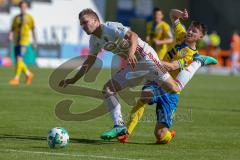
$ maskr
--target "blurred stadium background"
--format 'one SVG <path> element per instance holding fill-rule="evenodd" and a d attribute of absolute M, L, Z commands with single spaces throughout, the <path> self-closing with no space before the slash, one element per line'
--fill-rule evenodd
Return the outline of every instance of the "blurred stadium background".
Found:
<path fill-rule="evenodd" d="M 12 19 L 20 10 L 16 7 L 20 0 L 0 0 L 0 123 L 0 159 L 8 160 L 19 159 L 124 159 L 195 159 L 238 160 L 240 156 L 239 150 L 240 146 L 240 119 L 239 76 L 229 76 L 231 65 L 231 37 L 234 30 L 240 30 L 239 12 L 240 0 L 128 0 L 29 0 L 30 6 L 29 11 L 35 18 L 38 44 L 37 51 L 30 44 L 24 58 L 25 62 L 29 65 L 35 76 L 32 85 L 9 86 L 8 81 L 13 75 L 14 66 L 13 47 L 8 40 L 8 35 Z M 118 21 L 130 27 L 134 31 L 138 33 L 141 38 L 145 39 L 145 24 L 151 17 L 153 7 L 160 7 L 165 15 L 165 21 L 170 22 L 168 15 L 171 8 L 188 9 L 190 13 L 190 20 L 183 23 L 187 26 L 191 20 L 199 20 L 208 26 L 210 35 L 215 30 L 222 41 L 217 38 L 218 46 L 210 46 L 211 38 L 207 38 L 201 45 L 201 53 L 215 56 L 219 61 L 219 66 L 201 69 L 202 74 L 197 74 L 181 95 L 174 127 L 178 135 L 171 145 L 159 146 L 154 144 L 155 140 L 153 132 L 155 123 L 155 107 L 148 107 L 146 115 L 140 123 L 129 142 L 123 146 L 115 141 L 105 142 L 101 141 L 99 137 L 100 133 L 113 126 L 108 115 L 86 122 L 68 122 L 58 119 L 54 112 L 56 103 L 66 97 L 75 101 L 70 111 L 77 113 L 87 111 L 98 105 L 101 100 L 96 100 L 91 97 L 65 95 L 54 92 L 49 86 L 49 76 L 60 64 L 73 57 L 86 55 L 88 51 L 88 37 L 79 26 L 78 13 L 84 8 L 92 8 L 98 13 L 102 21 Z M 46 141 L 47 130 L 56 126 L 66 127 L 69 131 L 72 143 L 66 149 L 58 150 L 49 150 Z M 103 67 L 105 68 L 94 83 L 81 81 L 77 83 L 100 91 L 104 83 L 109 77 L 108 70 L 111 66 L 113 55 L 109 53 L 98 56 L 104 62 Z M 123 101 L 123 110 L 125 117 L 131 108 Z M 117 57 L 114 65 L 121 66 L 123 62 Z M 225 74 L 224 76 L 215 74 Z"/>
<path fill-rule="evenodd" d="M 63 62 L 63 61 L 72 57 L 84 55 L 88 52 L 88 37 L 79 26 L 77 16 L 80 10 L 87 7 L 92 8 L 100 15 L 102 21 L 118 21 L 126 25 L 131 27 L 131 29 L 138 33 L 141 38 L 145 39 L 145 26 L 147 21 L 151 19 L 151 15 L 153 7 L 160 7 L 165 15 L 165 20 L 170 23 L 168 14 L 171 8 L 187 8 L 190 13 L 190 20 L 185 23 L 187 25 L 192 20 L 198 20 L 206 24 L 209 30 L 210 35 L 214 30 L 218 33 L 220 40 L 215 40 L 217 46 L 222 50 L 218 51 L 207 48 L 207 47 L 210 42 L 209 38 L 201 47 L 202 48 L 201 53 L 212 55 L 220 61 L 220 67 L 231 67 L 231 51 L 230 45 L 231 37 L 234 31 L 239 29 L 240 25 L 238 13 L 238 7 L 240 7 L 240 2 L 236 0 L 231 0 L 227 1 L 223 0 L 215 0 L 211 1 L 205 0 L 200 1 L 194 0 L 175 1 L 173 0 L 168 1 L 164 0 L 160 1 L 156 0 L 100 0 L 88 0 L 84 2 L 77 0 L 30 0 L 30 9 L 29 11 L 35 19 L 39 47 L 36 52 L 29 46 L 27 55 L 25 56 L 25 60 L 28 64 L 32 64 L 41 67 L 56 67 Z M 11 46 L 8 42 L 8 34 L 13 16 L 19 12 L 16 6 L 20 0 L 0 0 L 0 21 L 1 25 L 0 30 L 0 64 L 3 66 L 8 66 L 12 65 L 12 59 L 9 58 L 12 54 Z M 112 55 L 103 55 L 102 59 L 106 59 L 104 66 L 110 68 Z M 121 65 L 120 59 L 118 64 Z"/>

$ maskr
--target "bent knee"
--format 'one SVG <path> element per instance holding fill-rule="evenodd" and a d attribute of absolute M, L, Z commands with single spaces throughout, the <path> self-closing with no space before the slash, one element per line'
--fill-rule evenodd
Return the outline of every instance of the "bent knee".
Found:
<path fill-rule="evenodd" d="M 182 90 L 181 85 L 180 83 L 175 80 L 171 78 L 169 78 L 166 82 L 165 80 L 165 84 L 164 82 L 162 87 L 168 91 L 171 92 L 175 92 L 176 93 L 181 91 Z"/>
<path fill-rule="evenodd" d="M 155 134 L 156 139 L 159 140 L 163 139 L 167 132 L 168 132 L 168 128 L 163 124 L 159 124 L 157 125 L 156 125 L 154 134 Z"/>
<path fill-rule="evenodd" d="M 172 91 L 176 93 L 181 91 L 181 90 L 178 86 L 174 86 L 172 89 Z"/>
<path fill-rule="evenodd" d="M 106 98 L 110 96 L 115 94 L 115 92 L 111 89 L 112 88 L 108 86 L 104 86 L 102 90 L 102 95 Z"/>
<path fill-rule="evenodd" d="M 172 92 L 177 93 L 181 91 L 181 89 L 177 84 L 173 84 L 175 85 L 172 85 L 169 87 L 168 88 L 169 91 Z"/>
<path fill-rule="evenodd" d="M 160 141 L 161 140 L 162 140 L 165 135 L 165 133 L 160 131 L 161 132 L 155 132 L 155 135 L 156 139 Z"/>

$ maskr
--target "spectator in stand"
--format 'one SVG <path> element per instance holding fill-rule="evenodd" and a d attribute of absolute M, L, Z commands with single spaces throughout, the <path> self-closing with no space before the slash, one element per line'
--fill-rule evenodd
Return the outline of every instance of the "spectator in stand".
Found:
<path fill-rule="evenodd" d="M 233 74 L 237 74 L 238 72 L 239 62 L 238 64 L 239 59 L 240 47 L 240 37 L 237 31 L 234 31 L 234 32 L 231 38 L 231 58 L 232 64 L 231 73 Z"/>
<path fill-rule="evenodd" d="M 217 58 L 218 56 L 219 51 L 220 53 L 220 47 L 221 39 L 219 35 L 218 35 L 216 31 L 214 31 L 207 37 L 209 38 L 208 49 L 208 55 L 213 56 L 211 57 Z"/>

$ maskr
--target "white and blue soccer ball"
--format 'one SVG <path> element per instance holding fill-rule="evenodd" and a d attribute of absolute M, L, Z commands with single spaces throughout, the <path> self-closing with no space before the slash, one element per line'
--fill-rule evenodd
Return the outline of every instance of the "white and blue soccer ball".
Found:
<path fill-rule="evenodd" d="M 50 148 L 62 148 L 68 145 L 69 143 L 69 136 L 68 131 L 64 128 L 58 127 L 54 127 L 56 128 L 53 128 L 48 132 L 47 141 Z"/>

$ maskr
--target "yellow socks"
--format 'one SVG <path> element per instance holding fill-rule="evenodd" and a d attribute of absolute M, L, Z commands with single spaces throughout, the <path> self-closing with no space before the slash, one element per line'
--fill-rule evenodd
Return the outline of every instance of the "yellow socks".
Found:
<path fill-rule="evenodd" d="M 170 131 L 168 130 L 165 134 L 163 138 L 162 137 L 160 141 L 159 138 L 156 143 L 159 144 L 169 144 L 171 140 L 175 137 L 176 133 L 175 131 L 171 130 Z"/>
<path fill-rule="evenodd" d="M 29 75 L 29 71 L 26 65 L 23 61 L 24 60 L 17 60 L 16 69 L 16 73 L 15 78 L 18 79 L 19 79 L 20 75 L 21 75 L 22 71 L 27 75 Z"/>
<path fill-rule="evenodd" d="M 22 70 L 24 73 L 24 74 L 28 76 L 30 73 L 26 65 L 23 61 L 21 61 L 22 69 Z"/>
<path fill-rule="evenodd" d="M 128 122 L 127 121 L 127 125 L 128 133 L 131 134 L 137 124 L 141 118 L 144 112 L 144 111 L 146 104 L 139 100 L 136 105 L 136 106 L 133 107 L 130 114 L 130 118 Z"/>
<path fill-rule="evenodd" d="M 171 132 L 169 131 L 167 131 L 163 138 L 159 141 L 158 142 L 162 144 L 166 144 L 170 142 L 172 138 Z"/>

